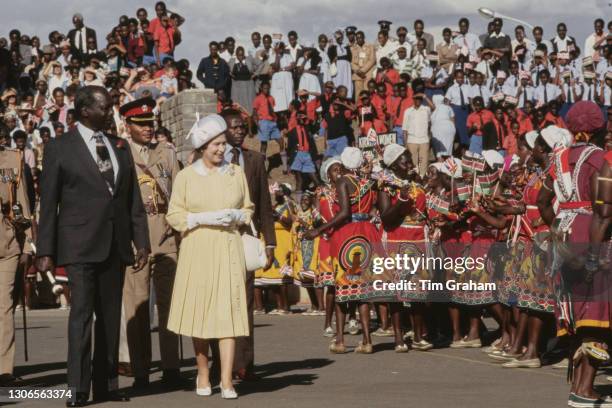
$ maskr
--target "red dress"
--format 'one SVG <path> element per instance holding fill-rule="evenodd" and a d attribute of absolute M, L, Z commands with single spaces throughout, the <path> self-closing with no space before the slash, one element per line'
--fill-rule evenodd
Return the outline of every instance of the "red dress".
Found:
<path fill-rule="evenodd" d="M 425 192 L 421 186 L 413 183 L 410 195 L 411 200 L 404 204 L 410 206 L 409 213 L 398 227 L 382 233 L 386 249 L 387 256 L 394 258 L 398 255 L 407 255 L 412 258 L 423 258 L 426 252 L 426 216 L 427 212 Z M 429 291 L 421 289 L 420 280 L 430 280 L 431 275 L 425 264 L 415 269 L 411 267 L 407 270 L 396 270 L 396 280 L 405 280 L 414 282 L 416 286 L 415 290 L 408 289 L 397 292 L 397 298 L 401 301 L 426 301 Z M 391 203 L 394 207 L 399 202 L 399 189 L 386 187 L 385 189 L 391 198 Z"/>
<path fill-rule="evenodd" d="M 335 276 L 333 267 L 330 237 L 333 235 L 333 230 L 328 230 L 319 238 L 318 257 L 318 263 L 317 274 L 315 277 L 315 287 L 335 286 Z M 324 222 L 329 222 L 340 209 L 335 199 L 335 192 L 329 187 L 325 186 L 319 190 L 319 212 Z"/>
<path fill-rule="evenodd" d="M 381 295 L 373 288 L 373 280 L 377 278 L 372 269 L 373 258 L 384 256 L 381 243 L 381 234 L 370 220 L 370 212 L 373 207 L 376 196 L 373 180 L 360 178 L 354 175 L 344 175 L 354 187 L 356 191 L 350 196 L 351 212 L 351 220 L 334 231 L 331 237 L 331 250 L 335 274 L 336 302 L 359 301 L 370 301 Z"/>
<path fill-rule="evenodd" d="M 524 215 L 516 216 L 514 222 L 515 227 L 509 231 L 514 244 L 513 249 L 514 286 L 511 290 L 516 294 L 518 307 L 536 311 L 553 313 L 555 305 L 555 300 L 552 280 L 549 272 L 546 245 L 549 241 L 550 235 L 549 227 L 542 222 L 540 212 L 536 204 L 539 193 L 542 187 L 542 177 L 535 172 L 530 178 L 523 192 L 523 200 L 527 210 Z M 536 221 L 541 224 L 535 227 L 533 225 Z"/>
<path fill-rule="evenodd" d="M 594 146 L 580 143 L 555 153 L 551 170 L 557 199 L 559 203 L 559 211 L 552 225 L 553 236 L 556 254 L 553 265 L 557 287 L 559 334 L 575 333 L 580 328 L 599 328 L 610 329 L 612 320 L 612 275 L 601 268 L 589 276 L 583 265 L 571 266 L 571 262 L 588 249 L 590 240 L 590 226 L 592 218 L 592 203 L 593 197 L 590 180 L 592 176 L 600 171 L 606 160 L 604 151 Z M 602 248 L 601 257 L 610 257 L 610 236 Z"/>

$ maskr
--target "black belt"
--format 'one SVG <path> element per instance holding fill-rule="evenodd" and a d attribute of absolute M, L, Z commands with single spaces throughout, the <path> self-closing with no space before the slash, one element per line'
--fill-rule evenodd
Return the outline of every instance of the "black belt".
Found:
<path fill-rule="evenodd" d="M 338 55 L 337 60 L 342 60 L 349 61 L 349 59 L 348 55 L 344 55 L 346 56 L 339 56 Z"/>

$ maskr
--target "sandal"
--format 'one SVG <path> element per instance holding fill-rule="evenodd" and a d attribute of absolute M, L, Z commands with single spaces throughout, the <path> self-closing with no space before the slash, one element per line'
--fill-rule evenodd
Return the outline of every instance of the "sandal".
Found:
<path fill-rule="evenodd" d="M 354 349 L 354 352 L 360 354 L 372 354 L 373 352 L 373 347 L 371 343 L 369 344 L 364 345 L 362 342 L 359 342 L 358 346 Z"/>
<path fill-rule="evenodd" d="M 344 344 L 338 344 L 334 341 L 330 344 L 329 349 L 329 350 L 331 353 L 338 354 L 343 354 L 347 352 Z"/>
<path fill-rule="evenodd" d="M 597 360 L 602 361 L 610 360 L 610 356 L 606 349 L 605 349 L 595 342 L 582 343 L 581 348 L 582 350 L 591 357 Z"/>

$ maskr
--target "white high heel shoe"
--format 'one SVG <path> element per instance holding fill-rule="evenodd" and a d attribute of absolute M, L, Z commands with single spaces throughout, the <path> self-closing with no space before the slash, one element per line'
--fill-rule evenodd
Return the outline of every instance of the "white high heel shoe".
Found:
<path fill-rule="evenodd" d="M 200 396 L 209 396 L 212 394 L 212 390 L 210 385 L 206 387 L 202 388 L 198 387 L 199 381 L 199 376 L 197 376 L 196 379 L 196 394 Z"/>
<path fill-rule="evenodd" d="M 238 394 L 236 393 L 235 389 L 232 388 L 228 389 L 224 389 L 220 386 L 221 391 L 221 395 L 223 399 L 236 399 L 238 398 Z"/>

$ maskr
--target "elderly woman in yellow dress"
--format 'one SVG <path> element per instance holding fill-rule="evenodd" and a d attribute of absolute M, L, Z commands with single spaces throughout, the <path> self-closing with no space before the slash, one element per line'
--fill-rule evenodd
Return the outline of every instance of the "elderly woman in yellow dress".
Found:
<path fill-rule="evenodd" d="M 196 382 L 196 394 L 206 396 L 212 394 L 209 380 L 208 353 L 210 339 L 219 339 L 221 366 L 221 393 L 223 398 L 238 398 L 232 384 L 232 368 L 235 350 L 235 337 L 249 335 L 245 282 L 245 264 L 243 244 L 238 230 L 239 226 L 250 223 L 253 209 L 244 173 L 239 166 L 227 163 L 224 159 L 226 123 L 222 117 L 215 114 L 196 121 L 189 135 L 195 149 L 201 154 L 201 158 L 178 173 L 174 184 L 167 217 L 168 223 L 183 235 L 172 297 L 168 328 L 179 334 L 192 337 L 195 351 L 198 371 Z"/>

